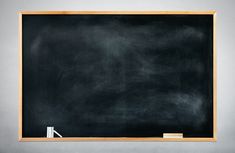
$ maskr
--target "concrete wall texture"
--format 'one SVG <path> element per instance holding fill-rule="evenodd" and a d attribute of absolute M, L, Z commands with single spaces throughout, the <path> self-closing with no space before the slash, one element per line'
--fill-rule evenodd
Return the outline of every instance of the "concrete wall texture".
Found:
<path fill-rule="evenodd" d="M 235 31 L 235 17 L 234 12 L 235 1 L 231 0 L 173 0 L 120 0 L 118 1 L 112 0 L 43 0 L 39 1 L 35 0 L 1 0 L 0 3 L 0 88 L 0 153 L 90 153 L 114 153 L 135 152 L 139 153 L 146 152 L 156 153 L 160 152 L 169 153 L 230 153 L 235 151 L 235 118 L 234 114 L 235 100 L 235 91 L 233 88 L 235 85 L 235 64 L 234 60 L 235 54 L 235 45 L 234 41 Z M 18 142 L 18 17 L 17 12 L 22 10 L 41 11 L 57 10 L 76 11 L 83 11 L 87 10 L 92 11 L 147 11 L 184 11 L 188 10 L 193 11 L 217 10 L 216 21 L 216 36 L 217 58 L 217 100 L 217 118 L 218 138 L 217 142 L 125 142 L 121 141 L 117 142 L 44 142 Z"/>

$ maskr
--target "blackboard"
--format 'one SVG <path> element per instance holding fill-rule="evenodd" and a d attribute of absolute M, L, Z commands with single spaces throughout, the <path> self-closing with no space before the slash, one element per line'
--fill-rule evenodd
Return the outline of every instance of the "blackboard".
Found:
<path fill-rule="evenodd" d="M 167 12 L 69 12 L 28 12 L 20 14 L 20 93 L 20 138 L 43 138 L 38 140 L 46 140 L 47 126 L 52 126 L 65 138 L 100 138 L 109 140 L 135 138 L 139 140 L 151 138 L 162 138 L 163 133 L 183 133 L 183 139 L 195 140 L 199 139 L 214 140 L 215 136 L 215 80 L 214 35 L 214 12 Z"/>

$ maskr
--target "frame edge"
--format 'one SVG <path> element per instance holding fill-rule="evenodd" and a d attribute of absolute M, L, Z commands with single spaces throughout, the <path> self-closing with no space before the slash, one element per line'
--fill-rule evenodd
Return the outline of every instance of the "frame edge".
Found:
<path fill-rule="evenodd" d="M 216 12 L 214 12 L 213 17 L 213 138 L 214 138 L 216 142 L 217 140 L 217 58 L 216 41 Z"/>
<path fill-rule="evenodd" d="M 22 108 L 23 110 L 22 105 L 23 107 L 22 100 L 22 80 L 23 82 L 22 77 L 23 77 L 22 74 L 22 60 L 23 62 L 22 57 L 22 15 L 20 12 L 18 15 L 19 32 L 18 30 L 19 44 L 19 71 L 18 69 L 19 73 L 19 96 L 18 94 L 19 98 L 19 122 L 18 127 L 19 125 L 18 134 L 18 140 L 20 141 L 22 138 L 22 112 L 23 114 Z"/>
<path fill-rule="evenodd" d="M 210 10 L 208 11 L 18 11 L 19 14 L 26 15 L 46 15 L 50 14 L 55 15 L 60 15 L 65 14 L 67 15 L 78 14 L 111 14 L 109 15 L 114 14 L 138 14 L 170 14 L 174 15 L 177 14 L 182 15 L 186 14 L 193 15 L 206 15 L 215 14 L 216 11 L 214 10 Z"/>

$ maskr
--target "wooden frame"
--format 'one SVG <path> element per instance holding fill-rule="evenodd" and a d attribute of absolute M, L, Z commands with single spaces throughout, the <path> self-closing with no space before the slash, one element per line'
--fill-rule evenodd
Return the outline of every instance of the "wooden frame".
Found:
<path fill-rule="evenodd" d="M 216 81 L 217 83 L 216 54 L 216 41 L 215 36 L 216 32 L 215 21 L 216 12 L 214 11 L 158 11 L 21 11 L 18 12 L 19 16 L 19 119 L 18 140 L 23 142 L 26 141 L 191 141 L 200 142 L 198 141 L 212 142 L 217 141 L 217 95 L 216 90 L 217 92 L 217 86 Z M 22 115 L 23 111 L 22 110 L 23 105 L 22 96 L 22 16 L 25 15 L 49 15 L 47 14 L 59 15 L 88 14 L 123 14 L 121 15 L 130 14 L 147 14 L 145 15 L 152 14 L 162 14 L 173 15 L 177 14 L 182 15 L 186 14 L 187 15 L 213 15 L 213 137 L 207 138 L 173 138 L 151 137 L 137 137 L 133 138 L 129 137 L 76 137 L 54 138 L 32 138 L 22 137 Z"/>

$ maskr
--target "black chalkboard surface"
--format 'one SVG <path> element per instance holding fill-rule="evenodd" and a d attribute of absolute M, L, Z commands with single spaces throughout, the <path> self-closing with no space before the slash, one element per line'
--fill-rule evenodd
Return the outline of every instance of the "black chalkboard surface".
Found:
<path fill-rule="evenodd" d="M 22 14 L 22 138 L 42 138 L 46 136 L 48 126 L 52 126 L 64 137 L 101 137 L 105 138 L 126 137 L 136 138 L 147 137 L 162 137 L 163 133 L 183 133 L 184 138 L 215 138 L 214 134 L 213 65 L 213 14 L 184 14 L 180 13 L 164 14 L 160 13 L 152 14 L 115 14 L 110 13 L 88 14 L 32 14 Z"/>

